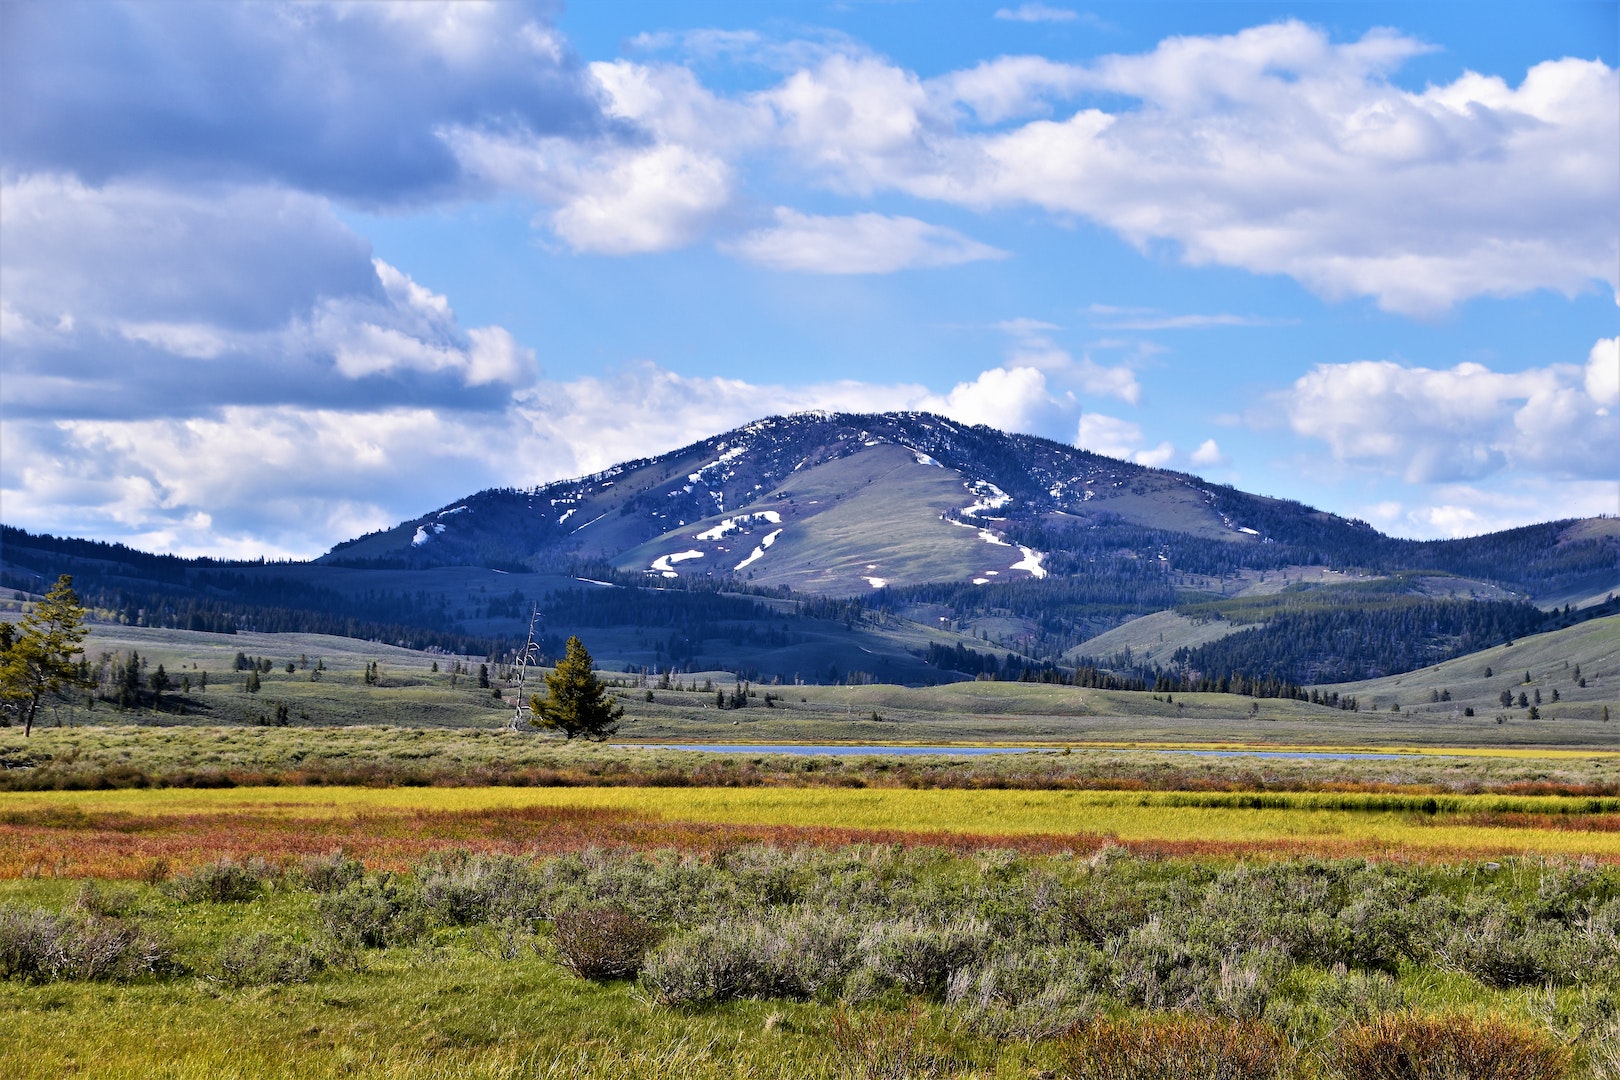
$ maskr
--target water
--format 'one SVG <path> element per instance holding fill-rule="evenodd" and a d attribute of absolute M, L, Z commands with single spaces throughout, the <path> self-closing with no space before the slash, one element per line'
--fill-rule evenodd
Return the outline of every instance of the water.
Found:
<path fill-rule="evenodd" d="M 946 746 L 890 746 L 875 744 L 844 745 L 752 744 L 633 744 L 642 748 L 727 753 L 851 756 L 911 756 L 928 755 L 977 756 L 997 754 L 1060 753 L 1066 748 L 1052 745 L 1035 746 L 954 747 Z M 1144 746 L 1131 749 L 1148 752 L 1192 756 L 1335 760 L 1387 760 L 1421 757 L 1415 754 L 1338 752 L 1293 750 L 1270 751 L 1166 749 Z M 1072 747 L 1075 753 L 1097 753 L 1118 752 L 1121 748 Z M 632 748 L 630 744 L 613 744 L 620 748 Z"/>

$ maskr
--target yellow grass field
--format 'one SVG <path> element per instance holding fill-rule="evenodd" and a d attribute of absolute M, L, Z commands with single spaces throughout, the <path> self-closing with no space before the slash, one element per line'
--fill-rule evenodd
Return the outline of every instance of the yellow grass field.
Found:
<path fill-rule="evenodd" d="M 279 832 L 318 832 L 325 836 L 403 835 L 452 818 L 468 847 L 501 832 L 511 815 L 560 814 L 579 821 L 763 828 L 1016 838 L 1071 836 L 1086 843 L 1163 844 L 1176 851 L 1356 854 L 1427 861 L 1494 856 L 1560 856 L 1620 863 L 1620 799 L 1552 796 L 1450 795 L 1436 797 L 1349 793 L 1272 793 L 851 789 L 823 788 L 257 788 L 0 794 L 0 874 L 12 877 L 39 862 L 40 845 L 59 835 L 65 852 L 76 830 L 97 829 L 134 838 L 149 828 L 209 831 L 232 851 L 197 851 L 198 857 L 254 853 L 256 837 L 267 844 Z"/>

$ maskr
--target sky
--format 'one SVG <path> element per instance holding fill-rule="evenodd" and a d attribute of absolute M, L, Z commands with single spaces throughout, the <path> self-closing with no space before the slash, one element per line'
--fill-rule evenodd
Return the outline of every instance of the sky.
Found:
<path fill-rule="evenodd" d="M 610 3 L 136 3 L 0 0 L 0 521 L 187 556 L 303 558 L 491 487 L 535 485 L 673 449 L 763 416 L 811 409 L 932 411 L 1314 505 L 1408 538 L 1469 535 L 1555 518 L 1620 513 L 1620 5 L 1611 3 L 1148 3 L 614 0 Z"/>

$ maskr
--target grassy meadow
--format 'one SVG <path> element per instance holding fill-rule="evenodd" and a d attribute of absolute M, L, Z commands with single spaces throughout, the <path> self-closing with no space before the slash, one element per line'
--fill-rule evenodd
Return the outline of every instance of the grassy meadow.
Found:
<path fill-rule="evenodd" d="M 32 735 L 0 728 L 0 1074 L 11 1076 L 967 1077 L 1372 1079 L 1403 1058 L 1412 1077 L 1618 1080 L 1620 1057 L 1620 745 L 1600 712 L 1620 677 L 1613 627 L 1586 625 L 1504 649 L 1489 680 L 1458 663 L 1347 691 L 1379 705 L 1359 712 L 1225 695 L 1151 695 L 1008 683 L 960 683 L 932 688 L 755 686 L 745 709 L 716 709 L 715 692 L 738 689 L 725 672 L 682 676 L 668 689 L 623 676 L 620 745 L 572 744 L 507 728 L 515 694 L 497 667 L 483 689 L 473 660 L 334 638 L 96 628 L 90 656 L 139 654 L 193 689 L 164 696 L 163 709 L 61 706 Z M 1048 751 L 997 755 L 705 753 L 658 746 L 684 742 L 1025 743 Z M 1494 695 L 1504 678 L 1561 700 L 1532 722 L 1521 709 L 1463 719 L 1453 704 Z M 233 665 L 237 652 L 272 661 L 255 694 Z M 1265 757 L 1285 748 L 1346 751 L 1344 757 Z"/>
<path fill-rule="evenodd" d="M 1610 617 L 1386 680 L 1328 688 L 1359 699 L 1360 712 L 1304 702 L 1217 694 L 1170 695 L 1016 683 L 961 682 L 932 687 L 754 685 L 747 709 L 716 709 L 715 692 L 736 689 L 736 677 L 724 671 L 678 675 L 669 690 L 635 675 L 602 673 L 620 682 L 626 714 L 619 736 L 628 741 L 1114 744 L 1381 747 L 1620 748 L 1620 617 Z M 492 665 L 493 687 L 481 688 L 476 677 L 479 660 L 413 651 L 350 639 L 298 634 L 211 634 L 99 625 L 86 645 L 91 661 L 122 659 L 137 651 L 152 671 L 161 663 L 174 684 L 189 681 L 190 689 L 167 694 L 161 709 L 120 710 L 107 704 L 57 703 L 42 713 L 38 726 L 108 725 L 271 724 L 283 706 L 288 723 L 309 728 L 384 724 L 403 727 L 497 729 L 511 713 L 518 694 L 506 672 Z M 270 661 L 257 693 L 244 692 L 247 675 L 232 668 L 237 653 Z M 1526 708 L 1499 706 L 1503 689 L 1543 697 L 1534 720 Z M 375 662 L 377 682 L 366 683 L 364 670 Z"/>
<path fill-rule="evenodd" d="M 399 872 L 370 870 L 341 851 L 287 861 L 223 860 L 125 882 L 29 876 L 0 883 L 0 1005 L 8 1019 L 0 1066 L 7 1076 L 267 1076 L 1106 1077 L 1177 1076 L 1374 1078 L 1402 1048 L 1431 1077 L 1611 1077 L 1615 1075 L 1620 870 L 1532 858 L 1477 864 L 1175 858 L 1107 845 L 1087 854 L 862 843 L 830 846 L 734 841 L 710 851 L 601 849 L 523 857 L 432 851 Z"/>

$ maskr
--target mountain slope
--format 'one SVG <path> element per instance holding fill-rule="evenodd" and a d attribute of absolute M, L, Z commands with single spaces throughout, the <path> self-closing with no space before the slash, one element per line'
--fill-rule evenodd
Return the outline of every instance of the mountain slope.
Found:
<path fill-rule="evenodd" d="M 746 574 L 758 581 L 828 594 L 857 592 L 887 583 L 1043 575 L 1038 557 L 1006 539 L 1009 526 L 1136 526 L 1194 539 L 1254 547 L 1266 538 L 1246 517 L 1271 515 L 1300 532 L 1299 514 L 1316 519 L 1305 531 L 1375 535 L 1367 526 L 1288 504 L 1213 487 L 1195 477 L 1133 465 L 1039 438 L 959 425 L 929 414 L 815 414 L 768 418 L 660 457 L 625 463 L 598 474 L 526 491 L 485 491 L 386 531 L 336 546 L 323 561 L 389 560 L 416 565 L 515 562 L 538 568 L 566 558 L 602 558 L 620 567 L 657 573 Z"/>
<path fill-rule="evenodd" d="M 1122 462 L 1040 438 L 960 425 L 932 414 L 806 414 L 763 419 L 662 456 L 625 463 L 598 474 L 527 490 L 487 490 L 380 533 L 338 545 L 321 562 L 396 566 L 477 565 L 555 571 L 588 559 L 651 576 L 696 575 L 825 595 L 861 595 L 882 587 L 941 581 L 990 583 L 1095 573 L 1098 565 L 1127 558 L 1152 565 L 1178 587 L 1212 588 L 1235 575 L 1325 567 L 1376 574 L 1420 569 L 1467 579 L 1450 587 L 1456 593 L 1561 602 L 1594 602 L 1620 587 L 1620 521 L 1556 522 L 1455 541 L 1415 542 L 1386 537 L 1363 522 L 1206 482 L 1199 477 Z"/>

